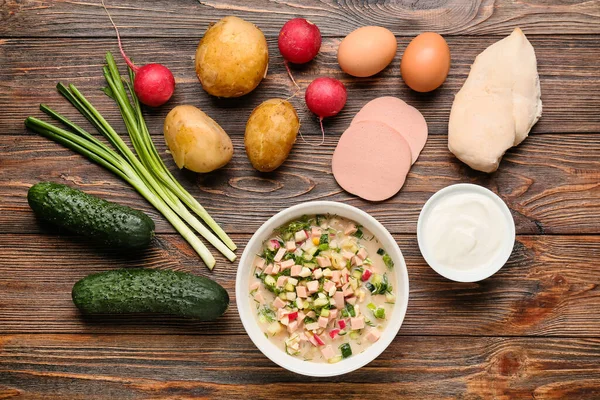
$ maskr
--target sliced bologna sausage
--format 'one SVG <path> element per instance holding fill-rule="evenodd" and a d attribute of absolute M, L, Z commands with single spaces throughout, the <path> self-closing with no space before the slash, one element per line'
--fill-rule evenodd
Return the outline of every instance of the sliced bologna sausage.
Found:
<path fill-rule="evenodd" d="M 351 124 L 349 128 L 343 133 L 333 154 L 332 167 L 334 177 L 340 186 L 348 192 L 370 201 L 379 201 L 387 199 L 397 193 L 403 185 L 411 166 L 411 153 L 409 144 L 399 133 L 384 123 L 375 121 L 365 121 Z"/>
<path fill-rule="evenodd" d="M 388 125 L 401 134 L 410 146 L 412 157 L 412 164 L 416 161 L 427 140 L 428 134 L 428 129 L 427 124 L 422 114 L 415 108 L 407 104 L 399 98 L 388 96 L 377 98 L 369 102 L 357 113 L 350 125 L 363 121 L 379 121 Z"/>

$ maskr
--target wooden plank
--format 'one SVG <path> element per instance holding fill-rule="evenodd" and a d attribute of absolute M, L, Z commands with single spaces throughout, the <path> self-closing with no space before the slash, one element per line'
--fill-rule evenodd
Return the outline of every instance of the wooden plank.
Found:
<path fill-rule="evenodd" d="M 506 34 L 519 25 L 526 33 L 536 34 L 600 33 L 600 2 L 596 0 L 578 0 L 566 2 L 552 2 L 537 0 L 524 2 L 483 0 L 468 2 L 459 0 L 418 2 L 406 0 L 379 2 L 366 2 L 346 1 L 326 2 L 315 0 L 302 1 L 292 0 L 272 2 L 265 0 L 253 1 L 251 6 L 244 0 L 203 0 L 172 3 L 168 0 L 127 1 L 106 1 L 110 11 L 124 36 L 183 37 L 199 37 L 210 23 L 228 15 L 236 15 L 257 24 L 268 36 L 276 36 L 284 23 L 289 19 L 300 16 L 309 19 L 320 27 L 323 35 L 332 36 L 345 35 L 358 27 L 366 25 L 379 25 L 387 27 L 397 34 L 415 35 L 423 31 L 434 31 L 449 35 Z M 83 36 L 93 37 L 110 36 L 114 34 L 98 1 L 90 0 L 62 0 L 47 2 L 36 0 L 7 0 L 0 13 L 0 37 L 21 37 L 25 36 L 48 37 Z"/>
<path fill-rule="evenodd" d="M 78 114 L 55 90 L 56 82 L 73 83 L 90 99 L 108 120 L 120 127 L 120 117 L 117 107 L 99 89 L 105 85 L 101 67 L 107 50 L 119 53 L 114 39 L 64 39 L 49 42 L 32 39 L 12 39 L 0 41 L 0 117 L 3 133 L 24 134 L 23 120 L 29 115 L 39 114 L 38 105 L 44 102 L 71 117 Z M 499 38 L 487 36 L 483 37 L 449 37 L 448 41 L 452 51 L 452 67 L 447 82 L 433 93 L 421 94 L 412 91 L 402 83 L 399 70 L 400 50 L 393 64 L 376 77 L 359 79 L 343 74 L 339 68 L 336 56 L 339 39 L 325 39 L 321 52 L 314 62 L 293 70 L 298 81 L 303 89 L 317 76 L 334 76 L 342 80 L 348 88 L 348 104 L 337 117 L 326 119 L 325 126 L 328 134 L 339 134 L 347 127 L 355 114 L 369 99 L 384 95 L 393 95 L 404 99 L 422 112 L 428 122 L 430 135 L 446 135 L 449 115 L 454 96 L 464 82 L 475 56 Z M 600 70 L 596 68 L 600 51 L 600 41 L 594 36 L 531 36 L 531 40 L 536 50 L 542 87 L 543 117 L 532 130 L 532 134 L 547 133 L 600 132 Z M 254 92 L 240 99 L 214 99 L 203 91 L 195 74 L 193 60 L 197 43 L 197 39 L 127 39 L 130 56 L 141 62 L 161 62 L 172 69 L 177 81 L 176 93 L 172 101 L 162 108 L 147 111 L 147 120 L 153 134 L 160 135 L 165 114 L 176 104 L 192 104 L 201 108 L 220 123 L 230 135 L 242 135 L 248 118 L 253 108 L 268 98 L 279 97 L 288 98 L 294 94 L 294 88 L 286 73 L 275 40 L 269 40 L 271 59 L 268 76 Z M 307 109 L 301 92 L 292 102 L 299 112 L 304 135 L 320 135 L 318 121 Z M 402 36 L 399 40 L 401 50 L 407 45 L 409 38 Z"/>
<path fill-rule="evenodd" d="M 0 333 L 101 333 L 218 335 L 239 334 L 244 332 L 235 308 L 234 289 L 237 262 L 232 265 L 219 256 L 216 269 L 211 273 L 202 264 L 198 257 L 178 235 L 158 235 L 150 250 L 122 253 L 110 248 L 90 244 L 85 241 L 50 232 L 46 235 L 0 235 L 0 306 Z M 509 336 L 536 335 L 559 336 L 597 336 L 600 329 L 600 290 L 597 283 L 600 279 L 600 236 L 519 236 L 511 258 L 505 267 L 493 277 L 480 283 L 462 284 L 445 280 L 429 268 L 421 256 L 414 236 L 394 235 L 405 257 L 409 272 L 410 297 L 407 315 L 399 335 L 462 335 Z M 76 281 L 89 274 L 120 267 L 170 268 L 207 276 L 223 285 L 231 296 L 231 306 L 227 313 L 215 322 L 205 323 L 171 317 L 142 316 L 81 318 L 71 301 L 71 288 Z M 233 238 L 242 250 L 250 236 L 235 234 Z"/>
<path fill-rule="evenodd" d="M 262 174 L 253 170 L 245 154 L 241 136 L 233 136 L 235 151 L 233 160 L 223 169 L 210 174 L 199 175 L 186 171 L 173 171 L 182 184 L 206 207 L 210 214 L 230 232 L 253 233 L 268 217 L 291 205 L 314 200 L 331 200 L 349 203 L 369 212 L 394 233 L 415 233 L 418 215 L 425 201 L 436 191 L 448 185 L 463 182 L 480 184 L 498 193 L 512 210 L 518 233 L 597 234 L 600 228 L 600 177 L 600 134 L 552 135 L 533 135 L 517 148 L 509 151 L 502 162 L 499 171 L 491 175 L 472 171 L 449 154 L 445 136 L 431 136 L 421 156 L 410 172 L 406 183 L 400 193 L 384 203 L 370 203 L 345 193 L 335 182 L 331 174 L 331 156 L 338 138 L 328 134 L 324 145 L 316 148 L 304 143 L 299 139 L 286 163 L 277 172 Z M 43 232 L 25 201 L 28 187 L 39 181 L 50 180 L 70 184 L 94 194 L 144 210 L 156 221 L 158 232 L 173 232 L 171 226 L 142 198 L 118 178 L 67 149 L 44 138 L 36 136 L 0 136 L 0 233 Z M 156 143 L 168 166 L 175 167 L 160 138 Z"/>
<path fill-rule="evenodd" d="M 359 370 L 343 376 L 324 379 L 299 376 L 278 367 L 261 354 L 246 336 L 201 337 L 180 335 L 174 336 L 64 335 L 14 335 L 0 337 L 3 349 L 0 355 L 0 393 L 5 393 L 4 398 L 21 397 L 32 399 L 158 399 L 209 398 L 238 399 L 299 398 L 310 399 L 339 398 L 341 389 L 344 399 L 384 398 L 403 398 L 468 399 L 483 398 L 506 399 L 523 398 L 548 399 L 596 399 L 600 394 L 600 339 L 546 338 L 488 338 L 406 337 L 398 338 L 373 362 Z"/>

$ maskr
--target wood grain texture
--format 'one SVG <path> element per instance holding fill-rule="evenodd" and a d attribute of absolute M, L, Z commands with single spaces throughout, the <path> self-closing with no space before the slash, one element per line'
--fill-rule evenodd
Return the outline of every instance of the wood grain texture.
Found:
<path fill-rule="evenodd" d="M 235 305 L 235 277 L 238 262 L 231 264 L 220 256 L 213 274 L 205 268 L 198 257 L 178 235 L 159 235 L 149 250 L 124 254 L 112 249 L 62 235 L 50 229 L 45 235 L 0 235 L 0 283 L 1 291 L 0 333 L 57 333 L 186 334 L 219 336 L 244 333 Z M 512 255 L 506 266 L 493 277 L 480 283 L 464 284 L 451 282 L 439 276 L 427 266 L 420 253 L 414 236 L 395 235 L 408 265 L 410 284 L 409 310 L 399 335 L 458 335 L 513 336 L 534 335 L 557 336 L 596 336 L 600 328 L 600 269 L 600 241 L 597 236 L 519 236 Z M 214 279 L 226 288 L 231 298 L 231 306 L 225 316 L 214 322 L 204 323 L 172 317 L 151 316 L 82 318 L 72 304 L 70 295 L 73 284 L 88 274 L 121 267 L 166 268 L 190 272 Z M 242 250 L 250 236 L 235 234 L 233 238 Z"/>
<path fill-rule="evenodd" d="M 3 133 L 24 134 L 23 120 L 30 115 L 39 114 L 38 105 L 43 102 L 70 117 L 78 114 L 54 89 L 58 81 L 75 84 L 115 126 L 122 126 L 118 108 L 99 89 L 106 85 L 102 73 L 105 52 L 111 51 L 117 56 L 118 50 L 114 39 L 80 39 L 62 38 L 43 43 L 36 39 L 10 39 L 0 41 L 0 119 Z M 354 115 L 370 99 L 385 95 L 398 96 L 419 109 L 427 120 L 430 135 L 447 135 L 448 118 L 454 97 L 464 82 L 475 57 L 489 45 L 497 41 L 499 37 L 449 37 L 448 42 L 452 51 L 452 65 L 448 79 L 441 88 L 432 93 L 422 94 L 411 91 L 401 80 L 399 65 L 402 53 L 411 38 L 399 37 L 400 51 L 391 65 L 376 77 L 357 79 L 342 73 L 338 65 L 336 56 L 339 39 L 325 39 L 320 53 L 314 61 L 304 66 L 294 68 L 295 77 L 302 88 L 306 88 L 311 81 L 320 75 L 332 76 L 342 80 L 348 89 L 348 103 L 337 117 L 325 119 L 325 127 L 329 135 L 338 135 L 346 129 Z M 550 133 L 600 132 L 600 70 L 597 66 L 599 61 L 600 43 L 595 36 L 529 37 L 536 51 L 542 88 L 543 116 L 533 129 L 531 134 Z M 218 121 L 231 136 L 243 135 L 247 119 L 253 109 L 266 99 L 276 97 L 288 98 L 294 94 L 294 87 L 287 75 L 274 38 L 268 42 L 271 56 L 268 76 L 254 92 L 239 99 L 217 99 L 204 92 L 195 74 L 193 59 L 198 39 L 143 39 L 127 40 L 129 55 L 140 62 L 161 62 L 173 70 L 177 85 L 173 99 L 164 107 L 145 111 L 151 134 L 161 136 L 164 117 L 175 104 L 191 104 L 199 107 Z M 306 108 L 302 91 L 291 101 L 299 112 L 303 135 L 320 136 L 318 121 Z M 123 73 L 125 64 L 119 59 Z"/>
<path fill-rule="evenodd" d="M 541 34 L 600 33 L 600 4 L 599 0 L 549 1 L 540 0 L 526 1 L 501 1 L 487 0 L 467 1 L 457 0 L 420 2 L 407 0 L 366 1 L 352 0 L 330 1 L 308 0 L 285 0 L 276 2 L 265 0 L 220 0 L 178 1 L 174 7 L 170 0 L 136 0 L 119 1 L 106 1 L 110 11 L 124 36 L 165 37 L 199 37 L 210 23 L 228 15 L 236 15 L 257 24 L 268 36 L 276 36 L 284 23 L 291 18 L 302 16 L 317 24 L 325 36 L 344 36 L 356 28 L 366 25 L 380 25 L 392 30 L 395 34 L 412 36 L 425 31 L 434 31 L 448 35 L 508 34 L 515 27 L 519 26 L 529 33 Z M 0 37 L 58 37 L 71 36 L 90 37 L 113 36 L 113 32 L 99 2 L 94 0 L 56 0 L 52 1 L 30 0 L 4 0 L 0 12 Z"/>
<path fill-rule="evenodd" d="M 544 338 L 499 338 L 398 337 L 380 357 L 362 369 L 344 376 L 325 379 L 300 377 L 275 365 L 260 353 L 246 336 L 203 337 L 181 336 L 49 335 L 0 335 L 0 394 L 6 393 L 2 398 L 55 399 L 197 399 L 201 398 L 244 399 L 300 398 L 307 399 L 339 398 L 350 399 L 381 398 L 474 399 L 530 399 L 543 400 L 573 398 L 591 400 L 600 397 L 600 339 Z"/>
<path fill-rule="evenodd" d="M 335 200 L 354 205 L 370 213 L 394 233 L 415 233 L 419 213 L 426 200 L 436 191 L 450 184 L 465 182 L 480 184 L 498 193 L 512 210 L 518 233 L 583 234 L 597 233 L 600 226 L 600 140 L 600 134 L 553 135 L 532 135 L 523 144 L 507 153 L 498 172 L 490 175 L 474 171 L 457 160 L 447 149 L 447 139 L 442 136 L 431 136 L 419 159 L 413 167 L 403 188 L 397 195 L 383 203 L 371 203 L 347 194 L 336 183 L 331 174 L 331 157 L 338 138 L 329 134 L 323 146 L 315 148 L 298 140 L 289 158 L 279 170 L 265 175 L 254 170 L 246 157 L 242 136 L 233 136 L 234 158 L 225 168 L 211 174 L 199 175 L 186 171 L 172 170 L 178 179 L 228 232 L 252 233 L 269 217 L 286 207 L 310 200 Z M 38 181 L 49 180 L 70 184 L 88 192 L 147 211 L 155 221 L 159 232 L 174 232 L 170 225 L 144 200 L 131 188 L 107 171 L 69 150 L 47 139 L 31 134 L 27 136 L 0 136 L 0 233 L 42 232 L 26 202 L 27 189 Z M 171 168 L 177 169 L 159 138 L 157 142 L 160 153 Z"/>

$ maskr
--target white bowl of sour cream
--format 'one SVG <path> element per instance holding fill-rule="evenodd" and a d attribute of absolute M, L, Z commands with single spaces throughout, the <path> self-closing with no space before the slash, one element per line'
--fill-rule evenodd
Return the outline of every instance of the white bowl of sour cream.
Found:
<path fill-rule="evenodd" d="M 484 187 L 472 184 L 457 184 L 446 187 L 435 193 L 425 204 L 421 211 L 417 226 L 418 245 L 423 256 L 432 269 L 441 275 L 451 280 L 461 282 L 475 282 L 488 278 L 501 269 L 511 255 L 515 239 L 515 226 L 510 210 L 500 197 Z"/>

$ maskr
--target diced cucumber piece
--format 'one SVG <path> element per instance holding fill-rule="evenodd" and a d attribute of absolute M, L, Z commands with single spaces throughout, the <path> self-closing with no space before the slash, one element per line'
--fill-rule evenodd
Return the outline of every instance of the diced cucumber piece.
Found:
<path fill-rule="evenodd" d="M 338 362 L 342 360 L 343 358 L 343 356 L 337 356 L 335 357 L 334 357 L 328 360 L 328 363 L 333 364 Z"/>
<path fill-rule="evenodd" d="M 322 309 L 321 314 L 319 314 L 323 317 L 329 317 L 330 313 L 329 309 Z"/>
<path fill-rule="evenodd" d="M 264 279 L 264 281 L 265 285 L 273 287 L 275 287 L 276 283 L 276 281 L 274 277 L 270 275 L 266 275 Z"/>
<path fill-rule="evenodd" d="M 285 290 L 289 292 L 294 292 L 295 290 L 294 284 L 293 286 L 292 284 L 288 282 L 285 286 Z"/>

